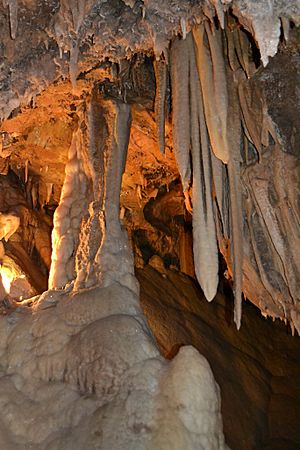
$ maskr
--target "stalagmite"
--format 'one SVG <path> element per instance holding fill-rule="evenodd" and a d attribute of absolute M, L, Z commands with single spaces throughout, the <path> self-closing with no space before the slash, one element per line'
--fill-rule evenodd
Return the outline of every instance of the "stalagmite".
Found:
<path fill-rule="evenodd" d="M 193 172 L 193 243 L 195 270 L 198 280 L 208 301 L 211 301 L 216 295 L 218 283 L 218 252 L 212 200 L 212 177 L 209 145 L 204 117 L 202 98 L 194 51 L 194 42 L 190 33 L 187 39 L 189 44 L 190 60 L 190 88 L 191 110 L 191 134 L 192 150 Z"/>
<path fill-rule="evenodd" d="M 83 137 L 81 127 L 83 118 L 81 111 L 78 128 L 73 133 L 72 140 L 69 151 L 68 162 L 65 168 L 65 178 L 59 205 L 55 212 L 53 221 L 54 225 L 52 233 L 52 258 L 49 277 L 49 288 L 61 288 L 71 281 L 75 278 L 75 255 L 78 244 L 78 237 L 82 219 L 88 207 L 89 197 L 89 192 L 88 188 L 89 182 L 86 172 L 86 168 L 84 164 L 82 152 L 84 147 Z"/>
<path fill-rule="evenodd" d="M 214 72 L 218 67 L 222 72 L 224 64 L 220 60 L 220 50 L 217 41 L 212 48 L 212 52 L 214 53 L 215 69 L 213 67 L 212 57 L 205 41 L 205 33 L 204 24 L 198 26 L 193 28 L 193 35 L 196 46 L 196 55 L 198 71 L 200 79 L 204 105 L 205 117 L 211 143 L 212 149 L 217 157 L 227 164 L 229 157 L 229 152 L 226 137 L 226 133 L 224 119 L 226 112 L 224 109 L 225 101 L 224 93 L 221 101 L 216 98 L 216 92 L 221 92 L 222 89 L 226 90 L 226 85 L 221 86 L 217 83 L 223 79 L 223 74 L 220 76 L 215 73 L 216 78 L 214 80 Z M 217 104 L 217 114 L 215 110 Z M 214 39 L 211 36 L 211 41 Z"/>
<path fill-rule="evenodd" d="M 168 72 L 167 67 L 167 63 L 161 60 L 155 60 L 154 64 L 156 83 L 155 108 L 155 115 L 157 131 L 157 135 L 158 139 L 160 152 L 164 155 L 165 149 L 165 121 L 166 101 L 166 97 L 167 75 Z"/>
<path fill-rule="evenodd" d="M 172 85 L 173 123 L 173 140 L 175 156 L 181 178 L 184 191 L 187 190 L 190 180 L 191 173 L 190 160 L 190 122 L 189 99 L 189 54 L 187 41 L 176 38 L 171 47 L 171 81 Z"/>

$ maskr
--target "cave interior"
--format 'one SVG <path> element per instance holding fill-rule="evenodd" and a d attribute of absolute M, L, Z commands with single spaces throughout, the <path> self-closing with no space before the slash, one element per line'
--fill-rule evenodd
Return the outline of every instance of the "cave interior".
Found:
<path fill-rule="evenodd" d="M 206 0 L 4 0 L 0 5 L 0 449 L 6 450 L 156 450 L 233 449 L 295 450 L 300 448 L 300 94 L 300 1 Z"/>

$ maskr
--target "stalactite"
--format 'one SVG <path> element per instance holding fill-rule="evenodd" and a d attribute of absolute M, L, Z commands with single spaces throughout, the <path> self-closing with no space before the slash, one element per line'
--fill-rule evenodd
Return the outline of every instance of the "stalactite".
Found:
<path fill-rule="evenodd" d="M 73 22 L 74 32 L 75 30 L 76 34 L 78 33 L 84 18 L 86 6 L 86 0 L 75 0 L 75 2 L 73 1 L 70 2 L 70 5 Z"/>
<path fill-rule="evenodd" d="M 9 213 L 5 214 L 0 212 L 0 242 L 3 238 L 4 239 L 6 243 L 15 232 L 16 232 L 20 225 L 20 217 L 19 217 L 14 213 Z"/>
<path fill-rule="evenodd" d="M 119 103 L 121 104 L 117 104 L 117 113 L 115 123 L 113 150 L 110 153 L 107 169 L 107 178 L 111 180 L 110 183 L 109 189 L 106 189 L 105 202 L 105 212 L 106 222 L 110 224 L 111 227 L 120 225 L 119 219 L 120 205 L 120 197 L 122 178 L 125 166 L 131 126 L 131 107 L 127 104 Z"/>
<path fill-rule="evenodd" d="M 257 267 L 259 273 L 259 277 L 264 287 L 270 296 L 270 298 L 274 298 L 275 293 L 276 302 L 281 305 L 284 310 L 284 302 L 282 293 L 274 292 L 274 289 L 268 278 L 264 265 L 264 263 L 258 244 L 257 239 L 255 235 L 255 230 L 259 230 L 261 234 L 261 239 L 266 240 L 272 247 L 272 242 L 268 233 L 267 233 L 263 224 L 263 220 L 257 213 L 253 207 L 255 203 L 251 198 L 253 194 L 251 192 L 247 192 L 248 195 L 245 204 L 245 209 L 247 216 L 247 221 L 249 225 L 249 233 L 251 238 L 250 240 Z"/>
<path fill-rule="evenodd" d="M 180 20 L 181 29 L 182 33 L 182 38 L 185 39 L 186 39 L 187 32 L 186 27 L 186 21 L 184 17 L 181 17 Z"/>
<path fill-rule="evenodd" d="M 193 28 L 193 34 L 197 50 L 196 54 L 198 71 L 200 79 L 204 105 L 205 117 L 211 143 L 212 149 L 217 157 L 227 164 L 229 157 L 229 152 L 226 137 L 226 133 L 224 119 L 227 110 L 224 111 L 225 99 L 222 93 L 222 99 L 216 99 L 216 92 L 221 92 L 223 88 L 226 91 L 226 85 L 220 86 L 215 84 L 219 81 L 223 79 L 223 74 L 217 76 L 216 71 L 218 66 L 223 73 L 224 62 L 220 62 L 220 49 L 217 48 L 218 43 L 213 44 L 211 50 L 214 54 L 215 74 L 215 79 L 211 53 L 205 41 L 205 29 L 203 23 L 198 26 Z M 217 104 L 217 111 L 214 110 Z"/>
<path fill-rule="evenodd" d="M 103 210 L 104 212 L 105 227 L 103 239 L 100 247 L 95 257 L 94 267 L 99 283 L 106 286 L 116 281 L 134 291 L 137 289 L 133 271 L 133 267 L 132 254 L 129 248 L 127 233 L 122 229 L 119 217 L 120 213 L 120 197 L 122 177 L 125 168 L 131 125 L 131 109 L 130 105 L 123 103 L 117 103 L 114 105 L 115 111 L 115 119 L 112 131 L 113 137 L 107 150 L 107 162 L 105 174 L 105 190 Z"/>
<path fill-rule="evenodd" d="M 46 203 L 48 204 L 50 202 L 53 191 L 53 183 L 46 183 Z"/>
<path fill-rule="evenodd" d="M 205 21 L 205 28 L 208 39 L 212 63 L 212 78 L 215 104 L 214 107 L 221 127 L 218 131 L 222 136 L 225 148 L 227 143 L 227 135 L 226 137 L 227 129 L 228 103 L 228 97 L 226 81 L 225 65 L 222 44 L 221 30 L 217 30 L 214 26 Z"/>
<path fill-rule="evenodd" d="M 251 110 L 251 106 L 249 103 L 247 89 L 247 84 L 239 82 L 238 87 L 239 101 L 241 108 L 242 114 L 244 121 L 245 127 L 247 131 L 247 135 L 249 139 L 254 145 L 259 154 L 261 151 L 261 134 L 260 130 L 257 125 L 257 122 L 253 118 L 250 112 Z"/>
<path fill-rule="evenodd" d="M 17 32 L 18 24 L 18 0 L 4 0 L 3 3 L 4 6 L 8 6 L 9 12 L 10 30 L 11 38 L 15 40 Z"/>
<path fill-rule="evenodd" d="M 281 17 L 281 21 L 283 32 L 284 38 L 286 42 L 288 42 L 289 36 L 290 27 L 290 23 L 288 19 L 285 17 Z"/>
<path fill-rule="evenodd" d="M 25 184 L 27 183 L 28 179 L 28 166 L 29 162 L 28 159 L 26 159 L 24 167 L 24 180 Z"/>
<path fill-rule="evenodd" d="M 244 32 L 236 28 L 232 31 L 234 49 L 238 59 L 240 65 L 244 71 L 248 79 L 250 77 L 249 56 L 248 54 L 249 50 L 249 42 L 247 37 Z"/>
<path fill-rule="evenodd" d="M 243 248 L 243 223 L 242 202 L 240 178 L 240 159 L 241 125 L 240 108 L 238 100 L 237 87 L 233 78 L 233 74 L 228 71 L 229 101 L 229 114 L 230 120 L 228 126 L 228 134 L 230 153 L 230 158 L 228 162 L 229 189 L 230 195 L 231 227 L 230 246 L 231 244 L 231 262 L 233 271 L 234 291 L 235 304 L 234 313 L 234 319 L 238 330 L 241 324 L 242 304 Z"/>
<path fill-rule="evenodd" d="M 36 182 L 35 181 L 32 183 L 31 190 L 31 198 L 33 209 L 36 209 L 38 205 L 38 190 Z"/>
<path fill-rule="evenodd" d="M 221 28 L 224 29 L 224 24 L 225 20 L 224 7 L 222 3 L 224 3 L 225 2 L 220 2 L 220 0 L 210 0 L 210 1 L 213 5 L 215 9 Z"/>
<path fill-rule="evenodd" d="M 243 247 L 242 230 L 243 225 L 240 180 L 240 148 L 241 126 L 237 89 L 231 72 L 228 78 L 229 70 L 226 74 L 221 31 L 213 28 L 213 24 L 206 23 L 194 28 L 193 34 L 197 51 L 197 64 L 203 98 L 205 117 L 213 152 L 217 158 L 228 164 L 230 207 L 230 225 L 231 263 L 233 271 L 235 303 L 235 312 L 234 317 L 238 330 L 241 322 L 241 308 Z M 222 203 L 225 199 L 223 184 L 224 182 L 222 171 L 216 160 L 212 160 L 212 169 L 214 180 L 215 192 L 223 225 L 224 238 L 228 232 L 227 205 Z M 204 147 L 202 133 L 201 137 L 202 153 Z M 228 82 L 230 90 L 230 95 L 228 95 Z M 216 224 L 213 222 L 214 230 Z"/>
<path fill-rule="evenodd" d="M 190 90 L 191 112 L 191 134 L 193 170 L 193 243 L 195 270 L 197 278 L 208 301 L 211 301 L 216 295 L 218 283 L 218 252 L 212 200 L 212 177 L 209 145 L 204 117 L 202 98 L 194 51 L 194 42 L 190 33 L 187 39 L 189 44 L 190 62 Z"/>
<path fill-rule="evenodd" d="M 70 55 L 69 68 L 70 78 L 73 89 L 77 88 L 76 87 L 76 83 L 78 68 L 78 59 L 79 51 L 78 44 L 77 42 L 72 45 L 72 46 L 70 50 Z"/>
<path fill-rule="evenodd" d="M 212 171 L 214 188 L 216 200 L 222 224 L 222 229 L 224 238 L 227 239 L 229 238 L 229 217 L 228 186 L 226 167 L 218 158 L 217 159 L 212 151 L 211 153 Z"/>
<path fill-rule="evenodd" d="M 155 115 L 157 131 L 157 135 L 158 139 L 160 152 L 164 155 L 165 147 L 165 122 L 166 100 L 167 74 L 168 72 L 167 63 L 161 60 L 155 60 L 154 65 L 156 81 L 155 111 Z"/>
<path fill-rule="evenodd" d="M 240 45 L 241 51 L 242 66 L 247 78 L 250 78 L 250 74 L 249 55 L 249 42 L 246 33 L 241 30 L 238 30 L 238 37 Z"/>
<path fill-rule="evenodd" d="M 228 26 L 226 26 L 225 29 L 227 44 L 227 54 L 228 60 L 231 70 L 235 71 L 239 69 L 240 65 L 239 60 L 238 62 L 235 46 L 234 40 L 234 36 L 235 30 L 233 30 Z"/>
<path fill-rule="evenodd" d="M 172 85 L 173 123 L 173 139 L 174 151 L 184 191 L 187 190 L 190 180 L 191 173 L 190 160 L 190 122 L 189 99 L 189 58 L 188 45 L 186 40 L 181 40 L 177 38 L 174 41 L 171 47 L 171 81 Z"/>

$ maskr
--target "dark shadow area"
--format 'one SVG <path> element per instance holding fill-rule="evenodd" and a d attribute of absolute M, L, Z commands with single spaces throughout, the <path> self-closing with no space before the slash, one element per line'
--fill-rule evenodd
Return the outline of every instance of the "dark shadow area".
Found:
<path fill-rule="evenodd" d="M 229 309 L 232 318 L 233 301 L 220 294 L 210 303 L 206 301 L 200 289 L 192 279 L 178 272 L 168 271 L 164 277 L 148 265 L 144 270 L 138 269 L 137 276 L 141 286 L 141 304 L 163 355 L 172 359 L 182 345 L 193 345 L 206 357 L 210 364 L 221 391 L 223 423 L 226 442 L 232 450 L 278 450 L 297 450 L 300 445 L 300 373 L 299 362 L 300 356 L 299 337 L 292 337 L 289 328 L 282 322 L 263 319 L 259 310 L 248 302 L 243 301 L 242 327 L 238 332 L 232 320 L 228 320 Z M 227 288 L 222 292 L 227 293 Z"/>

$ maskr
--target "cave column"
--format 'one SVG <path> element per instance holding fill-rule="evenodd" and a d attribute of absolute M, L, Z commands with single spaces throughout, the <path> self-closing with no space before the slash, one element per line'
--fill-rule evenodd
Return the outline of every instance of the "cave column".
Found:
<path fill-rule="evenodd" d="M 99 284 L 107 285 L 116 280 L 134 290 L 138 289 L 134 275 L 132 254 L 126 233 L 122 230 L 119 217 L 122 176 L 125 167 L 131 122 L 131 109 L 129 105 L 105 100 L 94 90 L 88 105 L 79 114 L 79 124 L 73 135 L 69 153 L 69 160 L 66 166 L 66 175 L 59 206 L 54 216 L 54 228 L 52 236 L 53 250 L 49 282 L 49 288 L 61 288 L 75 279 L 75 290 Z"/>
<path fill-rule="evenodd" d="M 117 281 L 135 291 L 137 290 L 137 282 L 134 276 L 134 268 L 132 251 L 129 245 L 127 232 L 121 228 L 120 219 L 120 195 L 122 180 L 122 176 L 125 168 L 127 152 L 130 134 L 131 120 L 131 108 L 128 104 L 122 103 L 117 103 L 113 105 L 114 107 L 114 118 L 111 143 L 107 157 L 104 186 L 104 220 L 103 239 L 95 258 L 94 266 L 99 284 L 108 285 L 113 281 Z"/>

